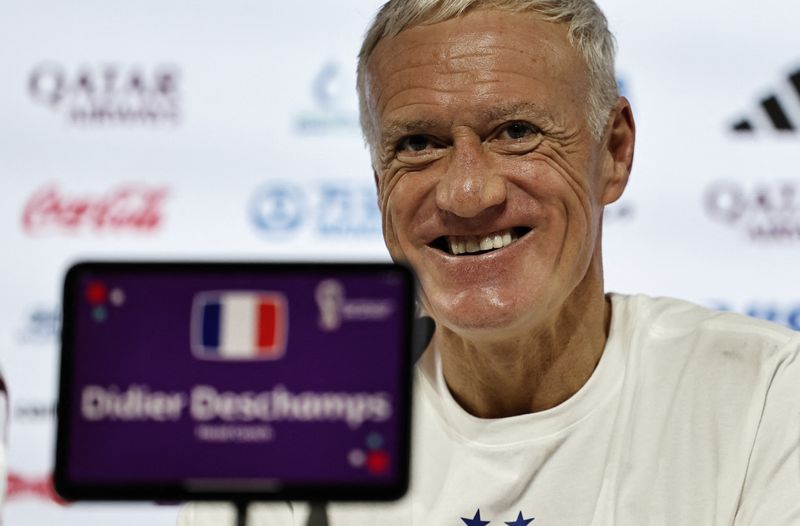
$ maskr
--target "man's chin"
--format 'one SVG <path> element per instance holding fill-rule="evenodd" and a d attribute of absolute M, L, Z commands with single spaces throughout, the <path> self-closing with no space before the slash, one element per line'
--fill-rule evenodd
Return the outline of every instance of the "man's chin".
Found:
<path fill-rule="evenodd" d="M 469 308 L 456 309 L 433 305 L 429 312 L 438 326 L 445 328 L 454 333 L 463 337 L 483 340 L 490 339 L 502 339 L 520 331 L 524 331 L 527 326 L 531 325 L 532 309 L 504 308 L 488 305 L 484 308 L 474 305 Z"/>

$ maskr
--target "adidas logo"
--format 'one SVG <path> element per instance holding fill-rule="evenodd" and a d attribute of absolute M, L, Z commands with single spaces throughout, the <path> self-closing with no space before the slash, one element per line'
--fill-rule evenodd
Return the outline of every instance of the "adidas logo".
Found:
<path fill-rule="evenodd" d="M 759 107 L 751 116 L 742 118 L 732 125 L 732 131 L 742 133 L 752 133 L 758 130 L 769 129 L 781 132 L 791 132 L 800 133 L 800 68 L 788 75 L 787 82 L 783 83 L 775 90 L 767 96 L 760 100 Z"/>

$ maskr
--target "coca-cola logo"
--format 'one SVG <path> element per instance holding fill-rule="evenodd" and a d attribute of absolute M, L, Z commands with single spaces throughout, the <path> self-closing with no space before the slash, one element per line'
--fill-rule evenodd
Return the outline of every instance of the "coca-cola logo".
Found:
<path fill-rule="evenodd" d="M 767 182 L 747 187 L 739 181 L 719 181 L 709 186 L 705 193 L 704 201 L 706 211 L 711 218 L 728 226 L 742 229 L 751 240 L 784 241 L 800 241 L 800 181 Z"/>
<path fill-rule="evenodd" d="M 43 63 L 33 67 L 28 80 L 28 93 L 34 101 L 58 112 L 63 112 L 69 121 L 80 124 L 177 123 L 180 117 L 179 71 L 173 66 L 157 66 L 149 70 L 136 66 L 123 66 L 116 64 L 107 64 L 91 67 L 81 67 L 71 70 L 57 63 Z"/>
<path fill-rule="evenodd" d="M 152 232 L 160 228 L 164 220 L 164 204 L 168 194 L 168 188 L 133 184 L 123 185 L 100 195 L 65 195 L 56 184 L 51 184 L 37 191 L 28 201 L 23 210 L 22 217 L 22 227 L 27 234 L 37 234 L 49 232 L 70 233 L 79 233 L 87 231 L 100 232 Z"/>
<path fill-rule="evenodd" d="M 6 500 L 13 501 L 25 498 L 31 498 L 49 501 L 61 505 L 68 504 L 55 491 L 52 474 L 36 475 L 31 476 L 12 472 L 8 474 L 7 481 Z"/>

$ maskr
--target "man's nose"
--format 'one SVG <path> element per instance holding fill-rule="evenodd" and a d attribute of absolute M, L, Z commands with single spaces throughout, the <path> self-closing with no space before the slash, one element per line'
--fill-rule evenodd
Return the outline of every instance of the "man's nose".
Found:
<path fill-rule="evenodd" d="M 503 203 L 506 199 L 506 186 L 504 178 L 498 175 L 486 153 L 479 137 L 474 134 L 455 137 L 446 171 L 436 188 L 436 203 L 439 208 L 465 218 L 475 217 L 485 210 Z"/>

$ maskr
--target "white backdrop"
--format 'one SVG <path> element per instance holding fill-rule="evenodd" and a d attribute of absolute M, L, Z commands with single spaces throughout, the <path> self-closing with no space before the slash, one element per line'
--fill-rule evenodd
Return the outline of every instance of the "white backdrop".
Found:
<path fill-rule="evenodd" d="M 4 250 L 0 265 L 0 362 L 11 396 L 10 481 L 3 518 L 10 525 L 174 524 L 177 510 L 169 506 L 56 504 L 47 490 L 53 459 L 53 410 L 58 362 L 57 332 L 61 280 L 68 263 L 85 258 L 156 258 L 385 260 L 370 166 L 358 132 L 354 78 L 355 56 L 363 30 L 380 2 L 369 0 L 310 3 L 234 1 L 121 2 L 8 0 L 0 9 L 0 236 Z M 622 201 L 608 210 L 604 235 L 608 290 L 677 296 L 719 308 L 741 311 L 800 328 L 800 102 L 800 6 L 790 0 L 762 0 L 757 10 L 743 0 L 648 2 L 628 0 L 600 0 L 619 39 L 618 78 L 634 107 L 639 133 L 632 183 Z"/>

